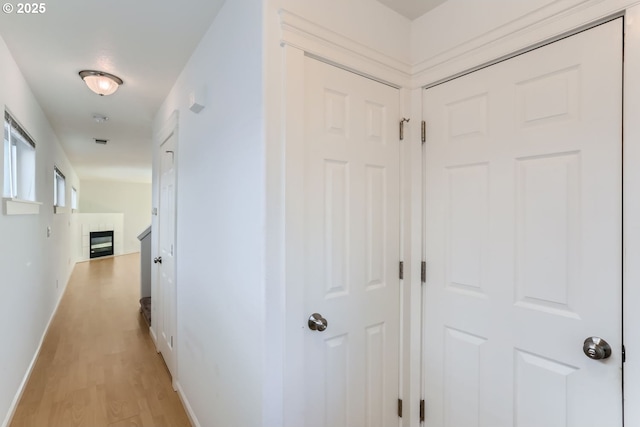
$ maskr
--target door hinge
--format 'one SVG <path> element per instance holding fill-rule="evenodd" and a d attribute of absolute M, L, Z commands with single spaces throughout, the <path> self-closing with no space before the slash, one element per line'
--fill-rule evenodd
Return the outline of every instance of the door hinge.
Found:
<path fill-rule="evenodd" d="M 170 336 L 170 345 L 172 349 L 173 347 L 173 336 Z"/>
<path fill-rule="evenodd" d="M 420 422 L 424 422 L 425 420 L 425 400 L 421 400 L 420 403 L 420 413 L 419 411 L 420 418 Z"/>
<path fill-rule="evenodd" d="M 426 121 L 423 120 L 421 123 L 421 139 L 422 143 L 425 143 L 426 141 Z"/>
<path fill-rule="evenodd" d="M 398 417 L 402 418 L 403 410 L 403 403 L 402 399 L 398 399 Z"/>
<path fill-rule="evenodd" d="M 399 264 L 399 279 L 402 280 L 403 280 L 404 274 L 404 266 L 403 261 L 400 261 Z"/>
<path fill-rule="evenodd" d="M 421 264 L 421 280 L 422 282 L 426 282 L 426 261 L 422 261 Z"/>
<path fill-rule="evenodd" d="M 407 122 L 407 124 L 410 120 L 411 119 L 403 118 L 399 123 L 399 138 L 401 141 L 404 140 L 404 123 Z"/>
<path fill-rule="evenodd" d="M 622 345 L 622 363 L 625 363 L 626 361 L 626 350 L 624 345 Z"/>

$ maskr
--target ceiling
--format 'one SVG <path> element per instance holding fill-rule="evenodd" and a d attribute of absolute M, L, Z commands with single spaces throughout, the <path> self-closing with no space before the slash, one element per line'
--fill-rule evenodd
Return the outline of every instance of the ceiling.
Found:
<path fill-rule="evenodd" d="M 5 41 L 53 127 L 64 149 L 81 179 L 100 179 L 151 182 L 151 128 L 153 116 L 171 88 L 195 47 L 210 25 L 224 0 L 159 1 L 155 0 L 65 0 L 46 3 L 46 13 L 39 15 L 0 14 L 0 35 Z M 84 69 L 96 69 L 114 74 L 124 79 L 124 84 L 114 95 L 101 97 L 90 91 L 77 74 Z M 110 117 L 106 123 L 98 123 L 92 119 L 96 113 Z M 107 146 L 95 144 L 92 138 L 109 139 Z"/>
<path fill-rule="evenodd" d="M 80 179 L 97 179 L 151 182 L 151 139 L 152 119 L 196 46 L 214 19 L 224 0 L 165 1 L 161 0 L 66 0 L 46 3 L 47 11 L 39 15 L 0 14 L 0 35 L 5 41 L 51 124 Z M 114 95 L 101 97 L 90 91 L 82 82 L 77 73 L 84 69 L 93 69 L 115 74 L 124 80 L 124 84 Z M 415 19 L 446 0 L 377 0 L 410 19 Z M 106 115 L 110 119 L 103 124 L 92 119 L 94 114 Z M 106 146 L 95 144 L 94 138 L 109 140 Z"/>

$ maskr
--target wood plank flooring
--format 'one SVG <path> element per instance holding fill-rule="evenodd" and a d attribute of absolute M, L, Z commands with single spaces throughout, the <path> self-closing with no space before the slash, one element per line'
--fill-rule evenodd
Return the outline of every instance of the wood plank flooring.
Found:
<path fill-rule="evenodd" d="M 122 427 L 126 426 L 173 427 L 191 426 L 177 393 L 172 389 L 170 376 L 149 335 L 148 328 L 139 311 L 139 253 L 77 264 L 44 342 L 38 359 L 12 420 L 11 427 Z"/>

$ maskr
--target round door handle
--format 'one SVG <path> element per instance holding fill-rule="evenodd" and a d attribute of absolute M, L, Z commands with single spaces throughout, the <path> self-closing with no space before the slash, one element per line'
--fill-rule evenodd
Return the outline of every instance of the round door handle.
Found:
<path fill-rule="evenodd" d="M 153 259 L 153 262 L 157 264 L 158 263 L 160 263 L 161 265 L 162 261 L 162 257 L 157 257 Z"/>
<path fill-rule="evenodd" d="M 604 339 L 597 337 L 589 337 L 584 341 L 583 350 L 586 356 L 592 359 L 597 360 L 605 359 L 611 356 L 612 351 L 610 346 Z"/>
<path fill-rule="evenodd" d="M 316 330 L 320 332 L 321 332 L 327 329 L 328 323 L 326 319 L 322 317 L 319 313 L 314 313 L 309 317 L 308 321 L 308 325 L 311 330 Z"/>

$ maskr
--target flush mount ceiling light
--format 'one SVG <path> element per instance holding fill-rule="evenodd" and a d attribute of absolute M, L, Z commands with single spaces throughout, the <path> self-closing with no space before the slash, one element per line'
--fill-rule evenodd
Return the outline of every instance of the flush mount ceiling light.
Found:
<path fill-rule="evenodd" d="M 79 72 L 80 76 L 91 90 L 101 96 L 110 95 L 117 91 L 119 86 L 123 84 L 123 80 L 116 76 L 105 72 L 90 70 L 84 70 Z"/>

